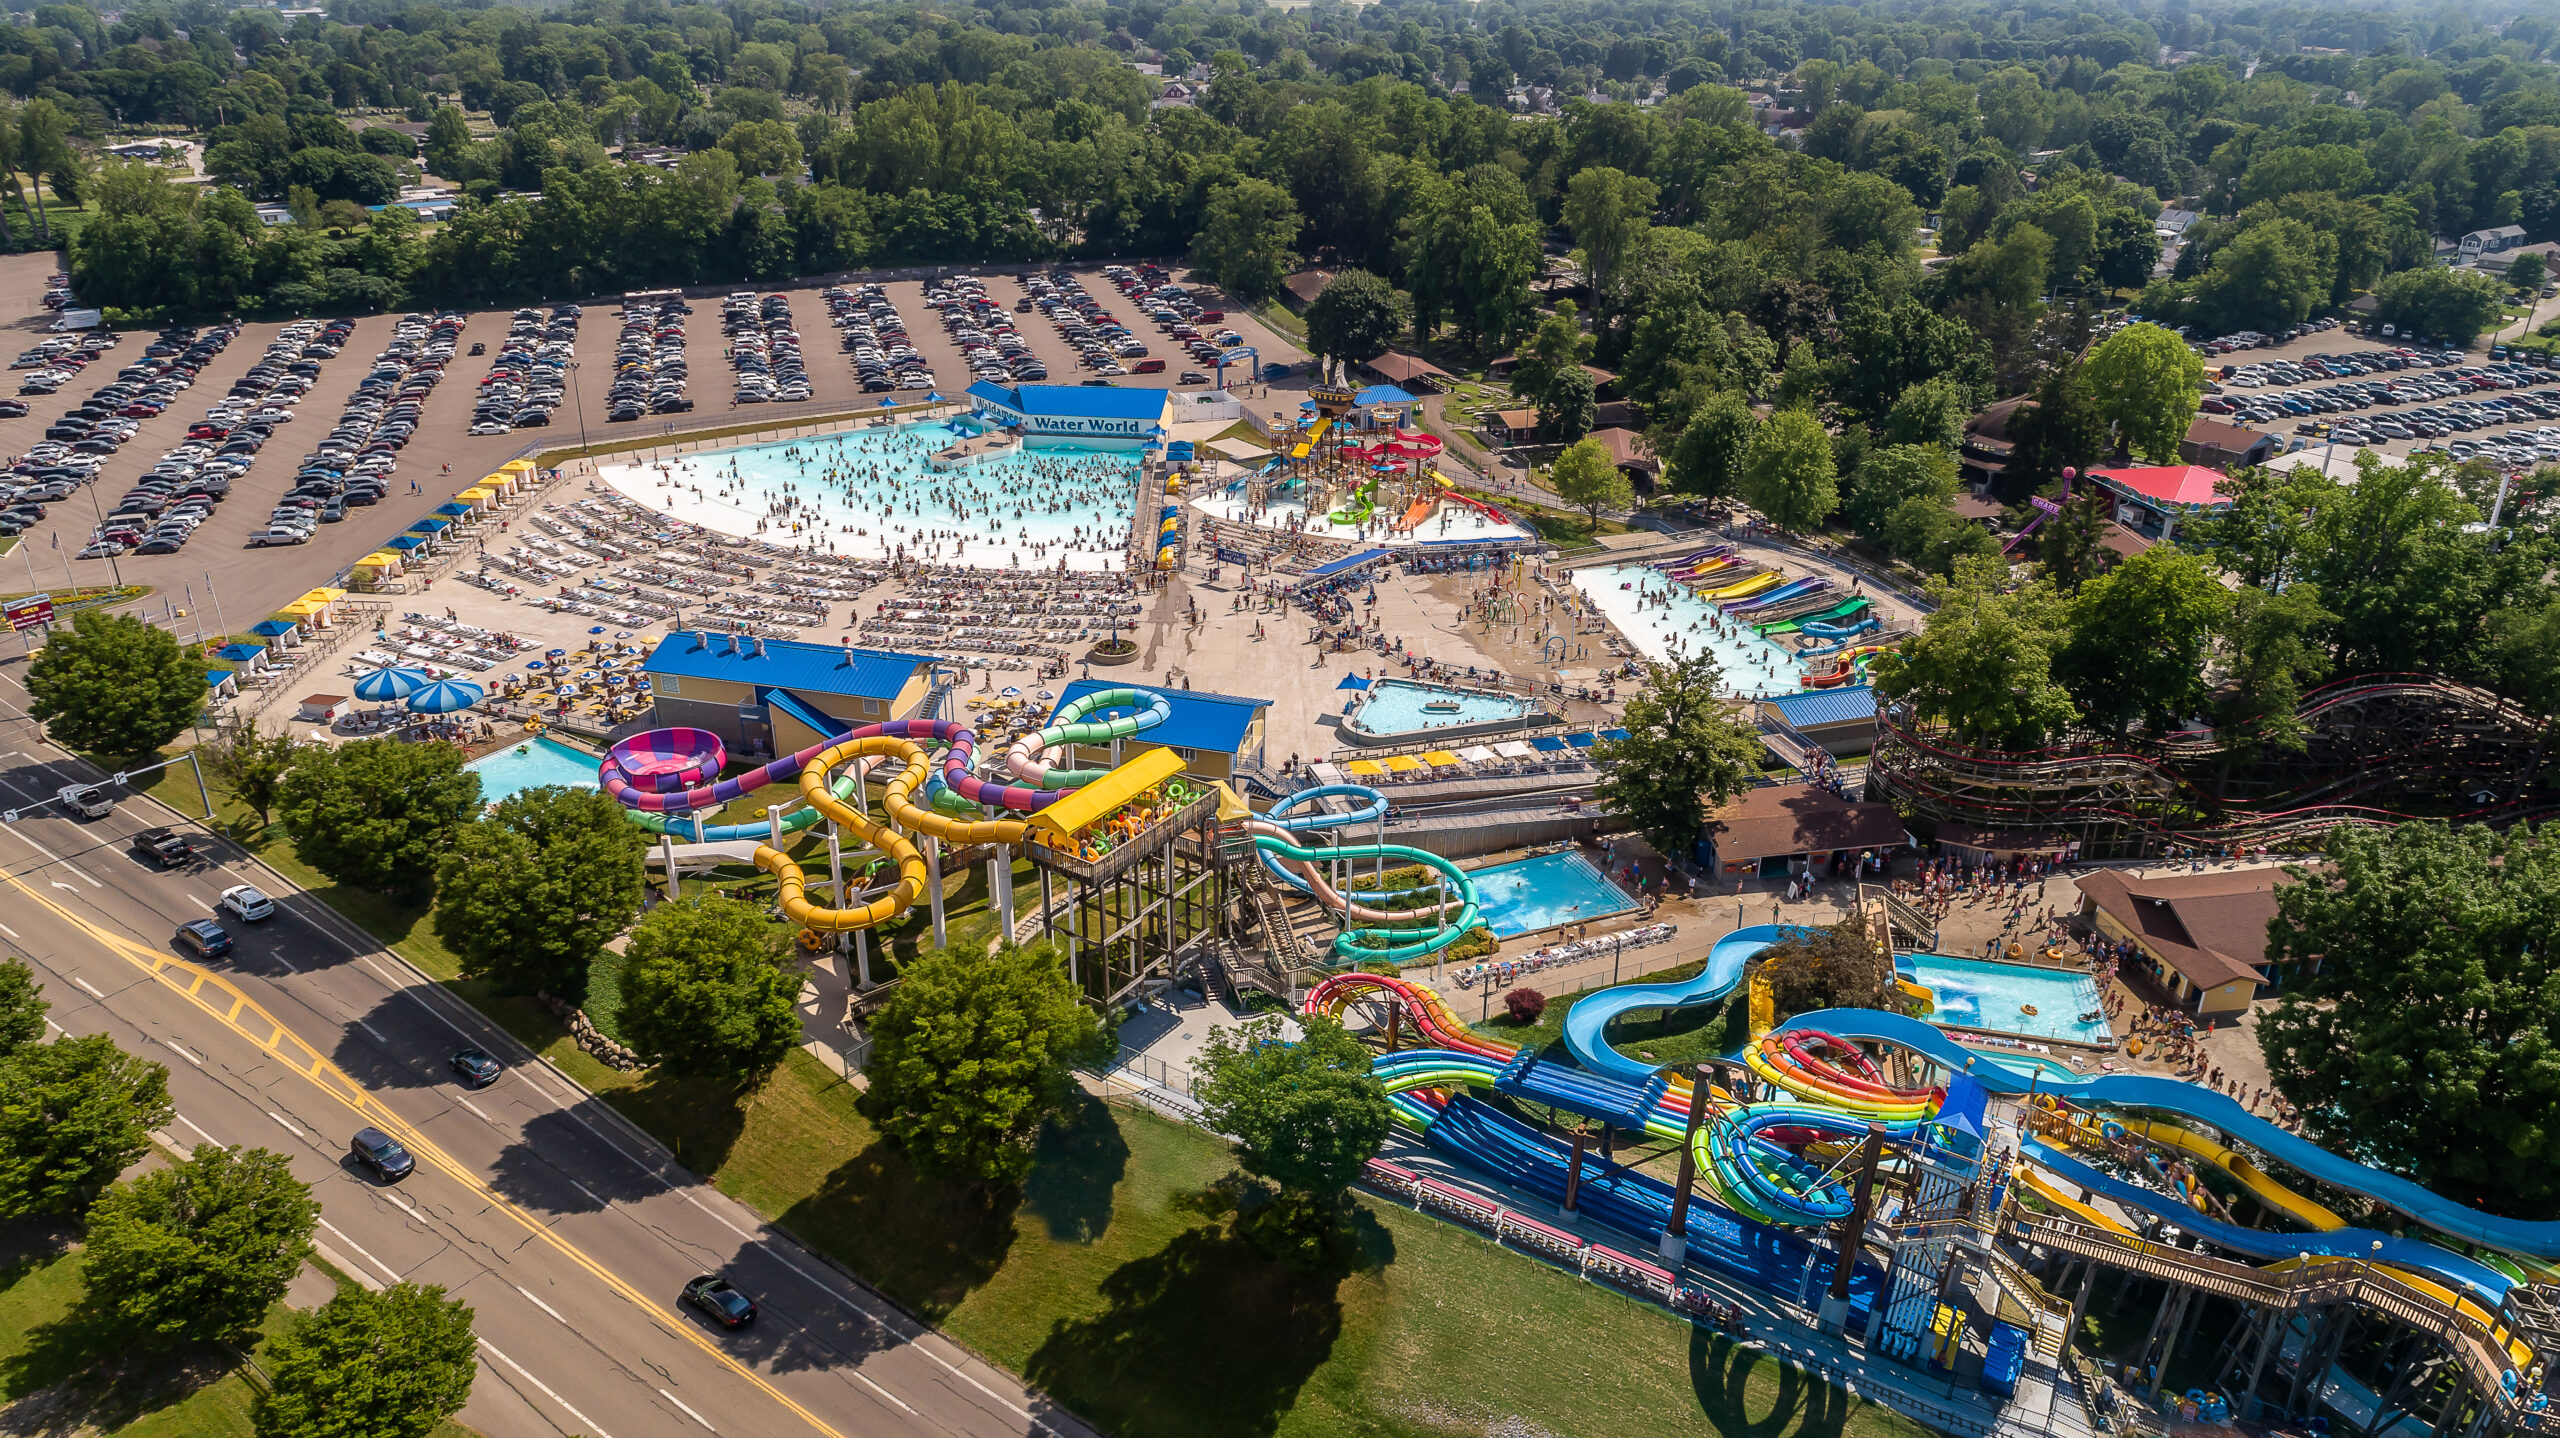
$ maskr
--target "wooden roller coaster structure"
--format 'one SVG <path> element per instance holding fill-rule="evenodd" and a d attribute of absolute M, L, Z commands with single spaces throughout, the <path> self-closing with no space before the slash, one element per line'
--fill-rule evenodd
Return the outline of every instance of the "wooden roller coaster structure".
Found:
<path fill-rule="evenodd" d="M 2542 776 L 2552 725 L 2488 690 L 2431 675 L 2383 673 L 2338 680 L 2306 695 L 2294 713 L 2305 743 L 2298 753 L 2255 740 L 2257 721 L 2230 732 L 2196 728 L 2132 742 L 2091 739 L 2035 751 L 1996 750 L 1968 745 L 1890 705 L 1879 706 L 1877 742 L 1869 766 L 1870 792 L 1913 819 L 1969 824 L 1988 830 L 2048 834 L 2057 850 L 2076 840 L 2084 858 L 2155 857 L 2172 848 L 2303 848 L 2330 828 L 2435 819 L 2503 825 L 2560 812 L 2560 792 Z"/>

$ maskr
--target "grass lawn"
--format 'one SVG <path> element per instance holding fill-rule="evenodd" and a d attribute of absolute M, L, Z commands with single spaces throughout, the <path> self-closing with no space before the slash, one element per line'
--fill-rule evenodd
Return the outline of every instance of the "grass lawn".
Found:
<path fill-rule="evenodd" d="M 250 1410 L 257 1389 L 236 1358 L 211 1344 L 166 1355 L 138 1355 L 114 1323 L 79 1312 L 84 1295 L 80 1254 L 64 1235 L 28 1224 L 0 1224 L 0 1410 L 9 1416 L 8 1431 L 92 1433 L 132 1438 L 251 1438 Z M 262 1325 L 260 1344 L 280 1331 L 290 1310 L 279 1304 Z M 477 1438 L 474 1430 L 447 1420 L 433 1438 Z"/>
<path fill-rule="evenodd" d="M 1611 1047 L 1647 1063 L 1688 1063 L 1727 1054 L 1743 1040 L 1747 1018 L 1740 1004 L 1721 1003 L 1677 1009 L 1635 1010 L 1613 1022 L 1606 1035 Z M 1472 1026 L 1478 1034 L 1499 1041 L 1563 1054 L 1563 1024 L 1576 1002 L 1611 985 L 1600 985 L 1580 995 L 1551 995 L 1537 1024 L 1517 1026 L 1496 1008 L 1490 1020 Z M 1628 974 L 1627 981 L 1675 983 L 1703 972 L 1707 960 L 1701 959 L 1644 975 Z"/>
<path fill-rule="evenodd" d="M 1658 1311 L 1386 1202 L 1359 1200 L 1357 1257 L 1338 1272 L 1312 1278 L 1274 1265 L 1234 1233 L 1215 1184 L 1233 1169 L 1228 1147 L 1204 1132 L 1091 1099 L 1041 1137 L 1040 1161 L 1024 1191 L 993 1200 L 916 1175 L 855 1108 L 856 1089 L 798 1049 L 763 1088 L 613 1072 L 576 1050 L 546 1010 L 456 978 L 453 957 L 428 929 L 429 908 L 331 884 L 301 865 L 282 836 L 244 824 L 249 846 L 498 1021 L 669 1146 L 686 1165 L 965 1342 L 1110 1431 L 1124 1435 L 1437 1435 L 1491 1431 L 1608 1432 L 1615 1438 L 1749 1432 L 1756 1438 L 1885 1438 L 1924 1431 L 1897 1416 L 1731 1348 Z M 993 925 L 980 864 L 946 875 L 952 945 L 983 944 Z M 1630 1037 L 1668 1058 L 1711 1050 L 1691 1013 L 1653 1036 L 1638 1025 Z M 929 924 L 915 920 L 889 942 L 893 962 L 929 942 Z M 193 800 L 193 780 L 181 771 L 171 795 Z M 1547 1026 L 1503 1036 L 1549 1041 Z"/>
<path fill-rule="evenodd" d="M 1753 1364 L 1666 1315 L 1396 1206 L 1364 1199 L 1359 1206 L 1360 1259 L 1345 1273 L 1309 1279 L 1275 1266 L 1233 1234 L 1207 1190 L 1232 1166 L 1224 1144 L 1196 1130 L 1094 1100 L 1042 1138 L 1039 1166 L 1023 1193 L 989 1206 L 915 1175 L 854 1110 L 852 1089 L 798 1053 L 768 1087 L 734 1105 L 691 1085 L 646 1082 L 614 1100 L 648 1128 L 675 1137 L 696 1167 L 715 1159 L 714 1181 L 1080 1413 L 1123 1435 L 1272 1434 L 1431 1434 L 1486 1431 L 1507 1416 L 1556 1432 L 1686 1435 L 1708 1428 L 1763 1436 L 1919 1433 L 1915 1426 L 1764 1362 Z"/>
<path fill-rule="evenodd" d="M 1580 511 L 1527 502 L 1508 494 L 1497 496 L 1481 496 L 1530 527 L 1541 539 L 1557 543 L 1587 543 L 1604 536 L 1630 533 L 1631 527 L 1618 521 L 1604 518 L 1595 525 Z"/>

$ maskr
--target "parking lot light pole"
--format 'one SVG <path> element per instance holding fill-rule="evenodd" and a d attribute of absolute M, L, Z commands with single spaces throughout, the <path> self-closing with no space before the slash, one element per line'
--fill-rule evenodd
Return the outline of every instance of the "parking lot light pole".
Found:
<path fill-rule="evenodd" d="M 567 367 L 571 373 L 570 385 L 575 402 L 578 408 L 581 437 L 582 458 L 588 446 L 588 433 L 583 411 L 583 394 L 578 381 L 578 373 L 582 364 L 573 358 L 568 363 Z"/>

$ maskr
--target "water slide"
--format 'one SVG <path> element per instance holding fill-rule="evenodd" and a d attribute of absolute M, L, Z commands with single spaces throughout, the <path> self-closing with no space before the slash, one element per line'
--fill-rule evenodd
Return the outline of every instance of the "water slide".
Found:
<path fill-rule="evenodd" d="M 1468 495 L 1458 490 L 1453 483 L 1435 470 L 1430 477 L 1447 487 L 1446 498 L 1453 502 L 1476 511 L 1493 523 L 1506 525 L 1512 522 L 1509 516 L 1491 504 Z"/>
<path fill-rule="evenodd" d="M 1059 709 L 1048 726 L 1014 740 L 1005 760 L 1005 770 L 1043 793 L 1037 798 L 986 800 L 956 780 L 954 785 L 975 802 L 996 802 L 1007 808 L 1038 808 L 1063 796 L 1059 791 L 1085 786 L 1108 771 L 1049 768 L 1045 762 L 1050 752 L 1076 745 L 1107 745 L 1154 728 L 1170 717 L 1170 703 L 1162 694 L 1132 689 L 1108 689 L 1086 694 Z M 1090 718 L 1098 711 L 1128 706 L 1134 712 L 1116 717 Z"/>
<path fill-rule="evenodd" d="M 1814 624 L 1836 624 L 1852 620 L 1868 611 L 1869 603 L 1862 598 L 1851 598 L 1821 609 L 1755 625 L 1755 630 L 1766 637 L 1799 632 Z"/>
<path fill-rule="evenodd" d="M 1305 869 L 1340 859 L 1356 862 L 1376 859 L 1423 866 L 1439 872 L 1443 891 L 1460 895 L 1455 916 L 1450 917 L 1446 903 L 1427 910 L 1372 911 L 1380 916 L 1336 935 L 1332 945 L 1337 957 L 1347 961 L 1381 960 L 1399 963 L 1421 958 L 1447 947 L 1483 922 L 1472 883 L 1454 863 L 1428 851 L 1392 844 L 1347 845 L 1315 849 L 1301 847 L 1280 836 L 1256 832 L 1252 839 L 1258 850 Z M 1434 928 L 1396 927 L 1386 921 L 1410 922 L 1428 918 Z"/>
<path fill-rule="evenodd" d="M 1373 476 L 1354 490 L 1345 508 L 1331 512 L 1326 519 L 1335 524 L 1353 525 L 1366 522 L 1373 515 L 1378 485 L 1377 477 Z"/>
<path fill-rule="evenodd" d="M 2127 1132 L 2200 1158 L 2224 1170 L 2264 1204 L 2317 1231 L 2333 1231 L 2347 1226 L 2345 1220 L 2327 1208 L 2274 1181 L 2246 1157 L 2205 1136 L 2173 1123 L 2129 1120 L 2123 1124 Z"/>
<path fill-rule="evenodd" d="M 1794 1024 L 1845 1038 L 1892 1043 L 1966 1073 L 1993 1093 L 2021 1095 L 2033 1090 L 2085 1106 L 2156 1111 L 2203 1124 L 2319 1182 L 2375 1200 L 2428 1227 L 2456 1238 L 2539 1259 L 2560 1258 L 2560 1222 L 2515 1219 L 2486 1213 L 2439 1196 L 2415 1182 L 2332 1153 L 2253 1114 L 2230 1096 L 2179 1080 L 2136 1074 L 2109 1074 L 2075 1081 L 2010 1069 L 1994 1058 L 1964 1048 L 1924 1021 L 1875 1010 L 1829 1009 L 1796 1016 Z M 2309 1235 L 2237 1230 L 2260 1243 L 2275 1239 L 2288 1257 L 2303 1244 L 2323 1242 Z M 2429 1253 L 2490 1273 L 2471 1260 L 2430 1245 L 2418 1244 Z M 2155 1206 L 2168 1200 L 2151 1192 L 2144 1202 Z M 2362 1243 L 2347 1241 L 2342 1249 L 2363 1252 Z M 2173 1206 L 2170 1217 L 2188 1222 Z"/>
<path fill-rule="evenodd" d="M 1831 580 L 1820 576 L 1810 576 L 1781 584 L 1776 587 L 1746 598 L 1725 603 L 1719 607 L 1728 615 L 1746 617 L 1769 608 L 1803 599 L 1831 587 Z"/>
<path fill-rule="evenodd" d="M 1439 487 L 1437 491 L 1426 492 L 1411 505 L 1404 515 L 1394 526 L 1395 532 L 1412 532 L 1428 521 L 1454 487 L 1453 483 L 1435 471 L 1431 476 Z"/>
<path fill-rule="evenodd" d="M 1309 455 L 1313 446 L 1320 443 L 1333 422 L 1329 416 L 1318 420 L 1306 439 L 1299 442 L 1290 450 L 1288 458 L 1292 460 L 1305 460 Z"/>
<path fill-rule="evenodd" d="M 1340 784 L 1319 786 L 1284 797 L 1263 816 L 1243 821 L 1246 833 L 1294 844 L 1303 836 L 1337 828 L 1377 823 L 1389 808 L 1383 794 L 1365 786 Z M 1284 859 L 1278 852 L 1257 846 L 1257 854 L 1271 875 L 1330 910 L 1365 924 L 1392 925 L 1461 914 L 1475 899 L 1471 883 L 1455 891 L 1437 883 L 1429 889 L 1434 895 L 1450 891 L 1461 896 L 1420 907 L 1397 910 L 1374 909 L 1356 903 L 1329 883 L 1325 865 Z M 1351 799 L 1359 807 L 1342 813 L 1317 810 L 1292 815 L 1291 810 L 1329 798 Z"/>
<path fill-rule="evenodd" d="M 1711 603 L 1753 595 L 1784 582 L 1776 570 L 1763 570 L 1725 584 L 1696 591 L 1697 597 Z"/>
<path fill-rule="evenodd" d="M 1875 630 L 1881 626 L 1881 619 L 1870 611 L 1843 622 L 1829 622 L 1821 621 L 1799 624 L 1796 631 L 1810 638 L 1820 640 L 1842 640 Z"/>

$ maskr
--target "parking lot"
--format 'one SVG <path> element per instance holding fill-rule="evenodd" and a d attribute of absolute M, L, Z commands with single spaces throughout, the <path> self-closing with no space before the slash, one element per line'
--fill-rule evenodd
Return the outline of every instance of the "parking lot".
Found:
<path fill-rule="evenodd" d="M 2206 415 L 2274 435 L 2281 451 L 2336 445 L 2341 452 L 2367 448 L 2394 458 L 2438 448 L 2462 458 L 2477 456 L 2520 467 L 2560 460 L 2560 371 L 2493 357 L 2489 345 L 2464 350 L 2418 345 L 2402 337 L 2360 334 L 2343 325 L 2284 341 L 2207 355 Z"/>
<path fill-rule="evenodd" d="M 275 422 L 273 435 L 180 552 L 77 560 L 110 504 L 133 488 L 284 337 L 285 321 L 245 322 L 158 414 L 136 419 L 132 434 L 102 458 L 94 477 L 27 527 L 9 565 L 31 569 L 33 587 L 143 583 L 159 589 L 151 604 L 215 605 L 235 617 L 263 615 L 368 554 L 457 488 L 511 459 L 543 448 L 677 433 L 745 421 L 776 424 L 852 410 L 888 397 L 912 403 L 922 394 L 865 395 L 839 342 L 819 285 L 784 290 L 807 367 L 809 399 L 735 406 L 735 377 L 719 326 L 722 291 L 687 292 L 682 349 L 693 411 L 611 420 L 619 297 L 588 300 L 543 425 L 471 435 L 482 384 L 502 357 L 514 310 L 466 313 L 444 380 L 417 402 L 414 426 L 378 505 L 348 509 L 295 547 L 255 548 L 249 543 L 358 390 L 399 329 L 399 315 L 353 319 L 335 356 L 315 359 L 308 390 L 291 399 L 292 420 Z M 50 395 L 26 396 L 27 414 L 0 420 L 0 452 L 24 457 L 62 415 L 95 398 L 154 341 L 150 332 L 127 332 Z M 969 366 L 925 298 L 924 282 L 900 279 L 884 286 L 941 395 L 956 400 L 972 380 Z M 41 303 L 55 258 L 38 254 L 0 258 L 0 313 L 15 316 L 0 342 L 12 356 L 46 339 L 52 315 Z M 1074 384 L 1095 376 L 1075 366 L 1075 351 L 1042 315 L 1012 309 L 1030 291 L 1011 275 L 986 278 L 987 298 L 1002 304 L 1053 383 Z M 1164 373 L 1107 377 L 1108 384 L 1180 387 L 1180 372 L 1196 367 L 1104 281 L 1097 267 L 1074 271 L 1089 293 L 1168 362 Z M 1227 307 L 1225 320 L 1265 362 L 1287 363 L 1295 371 L 1279 389 L 1304 389 L 1307 354 L 1239 310 Z M 1296 397 L 1274 394 L 1271 408 L 1289 410 Z M 1177 268 L 1174 283 L 1197 284 Z"/>

